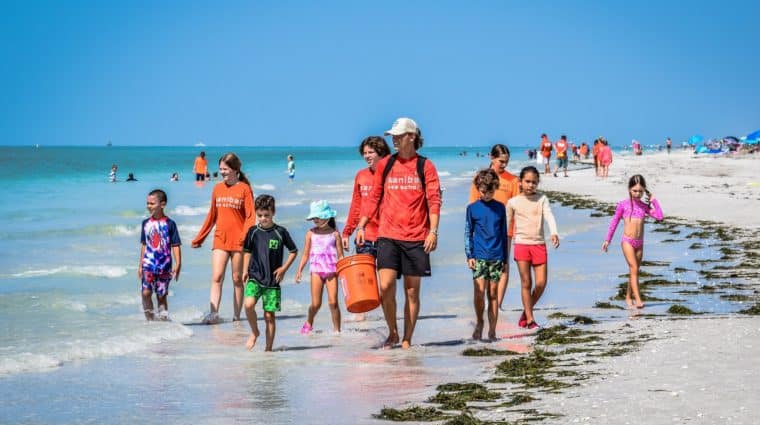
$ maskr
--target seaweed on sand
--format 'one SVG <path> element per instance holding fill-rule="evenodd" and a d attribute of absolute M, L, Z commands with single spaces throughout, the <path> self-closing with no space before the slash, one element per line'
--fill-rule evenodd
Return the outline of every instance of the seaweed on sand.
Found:
<path fill-rule="evenodd" d="M 697 312 L 696 312 L 685 306 L 675 304 L 677 305 L 672 305 L 667 311 L 668 313 L 678 315 L 690 315 L 701 314 Z"/>
<path fill-rule="evenodd" d="M 442 384 L 437 387 L 438 393 L 430 398 L 427 402 L 439 404 L 443 410 L 461 410 L 465 408 L 470 401 L 491 401 L 499 399 L 502 395 L 498 392 L 488 390 L 483 384 L 468 383 L 464 384 L 458 383 Z"/>
<path fill-rule="evenodd" d="M 384 407 L 379 414 L 374 414 L 374 418 L 394 421 L 424 421 L 429 422 L 442 420 L 450 417 L 450 416 L 433 407 L 427 407 L 429 408 L 415 406 L 404 409 L 397 409 Z"/>
<path fill-rule="evenodd" d="M 461 355 L 475 357 L 500 356 L 516 355 L 520 353 L 508 350 L 501 350 L 484 347 L 482 348 L 468 348 L 463 351 Z"/>

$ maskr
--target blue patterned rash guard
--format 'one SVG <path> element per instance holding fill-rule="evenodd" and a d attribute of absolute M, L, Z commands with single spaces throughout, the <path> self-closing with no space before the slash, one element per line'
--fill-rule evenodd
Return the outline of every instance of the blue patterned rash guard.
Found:
<path fill-rule="evenodd" d="M 142 222 L 141 233 L 141 242 L 145 247 L 145 252 L 142 261 L 142 269 L 154 273 L 161 274 L 171 272 L 172 268 L 172 247 L 181 245 L 180 237 L 177 229 L 176 222 L 165 216 L 157 220 L 150 216 Z"/>

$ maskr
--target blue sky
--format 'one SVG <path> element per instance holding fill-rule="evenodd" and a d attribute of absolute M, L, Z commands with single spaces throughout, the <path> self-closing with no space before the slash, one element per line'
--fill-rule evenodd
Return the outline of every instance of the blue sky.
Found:
<path fill-rule="evenodd" d="M 535 145 L 544 131 L 554 140 L 564 133 L 577 142 L 604 135 L 615 144 L 628 144 L 633 137 L 647 144 L 660 143 L 668 136 L 679 142 L 698 132 L 707 137 L 740 136 L 760 128 L 760 32 L 756 25 L 760 12 L 758 1 L 726 1 L 719 2 L 521 1 L 338 2 L 244 1 L 204 2 L 200 1 L 122 2 L 20 2 L 0 4 L 0 90 L 0 145 L 104 145 L 109 139 L 116 145 L 263 145 L 357 145 L 364 136 L 381 133 L 400 115 L 417 119 L 429 145 L 485 146 L 497 142 L 519 145 Z"/>

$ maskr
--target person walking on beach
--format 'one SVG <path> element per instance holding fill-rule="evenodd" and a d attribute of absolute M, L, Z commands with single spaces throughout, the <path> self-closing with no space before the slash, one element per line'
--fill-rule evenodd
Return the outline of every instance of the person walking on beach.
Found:
<path fill-rule="evenodd" d="M 181 268 L 181 241 L 176 223 L 164 214 L 164 210 L 167 203 L 167 195 L 163 190 L 157 189 L 150 192 L 147 197 L 146 204 L 150 217 L 142 221 L 140 241 L 141 242 L 140 259 L 138 266 L 138 278 L 141 282 L 142 303 L 146 320 L 154 320 L 156 316 L 151 295 L 155 294 L 157 299 L 158 317 L 162 319 L 168 319 L 168 306 L 167 299 L 169 285 L 172 279 L 178 281 Z"/>
<path fill-rule="evenodd" d="M 205 181 L 208 173 L 208 160 L 207 162 L 205 151 L 201 151 L 198 157 L 195 158 L 194 164 L 193 171 L 196 177 L 196 181 Z"/>
<path fill-rule="evenodd" d="M 389 154 L 390 150 L 385 140 L 379 136 L 369 136 L 360 143 L 359 152 L 369 166 L 358 171 L 355 178 L 352 198 L 346 222 L 342 234 L 343 248 L 349 250 L 349 239 L 355 230 L 361 218 L 362 206 L 372 190 L 377 163 Z M 377 257 L 378 216 L 373 216 L 366 224 L 364 228 L 364 242 L 360 245 L 356 243 L 356 254 L 366 253 Z"/>
<path fill-rule="evenodd" d="M 242 249 L 247 229 L 255 225 L 255 216 L 252 190 L 248 179 L 241 170 L 242 164 L 239 158 L 233 153 L 227 153 L 219 159 L 219 171 L 223 180 L 213 187 L 210 209 L 202 226 L 192 243 L 192 248 L 199 248 L 215 226 L 212 254 L 212 272 L 210 294 L 210 310 L 203 323 L 215 323 L 219 320 L 218 316 L 222 289 L 227 263 L 231 264 L 234 292 L 233 321 L 239 321 L 242 307 L 244 290 L 243 281 L 244 261 Z"/>
<path fill-rule="evenodd" d="M 611 148 L 609 147 L 606 139 L 601 139 L 600 146 L 598 154 L 599 166 L 599 175 L 604 178 L 608 178 L 609 168 L 612 162 L 612 156 L 613 156 Z"/>
<path fill-rule="evenodd" d="M 505 270 L 504 264 L 507 260 L 509 248 L 508 244 L 506 218 L 506 210 L 504 204 L 494 199 L 494 195 L 500 184 L 500 178 L 493 169 L 489 168 L 478 172 L 472 182 L 480 194 L 480 198 L 467 206 L 465 226 L 465 251 L 468 267 L 473 271 L 474 305 L 476 324 L 472 339 L 481 341 L 484 324 L 485 296 L 488 296 L 488 317 L 489 323 L 488 340 L 495 340 L 499 310 L 498 301 L 498 287 Z"/>
<path fill-rule="evenodd" d="M 559 247 L 560 242 L 555 220 L 551 210 L 548 198 L 537 191 L 539 180 L 539 172 L 535 167 L 529 166 L 522 169 L 519 176 L 521 193 L 510 200 L 507 204 L 507 219 L 508 225 L 514 224 L 515 228 L 514 245 L 514 258 L 517 264 L 521 279 L 521 296 L 524 309 L 518 321 L 518 326 L 525 328 L 532 329 L 540 327 L 535 321 L 533 308 L 541 297 L 546 287 L 548 270 L 547 264 L 548 260 L 544 232 L 544 221 L 548 224 L 551 242 L 555 249 Z M 535 286 L 533 286 L 532 271 L 535 278 Z"/>
<path fill-rule="evenodd" d="M 519 189 L 518 178 L 506 170 L 508 164 L 510 159 L 510 151 L 507 146 L 500 144 L 496 144 L 492 146 L 490 154 L 491 161 L 490 168 L 496 172 L 499 178 L 499 185 L 494 194 L 493 198 L 497 201 L 502 203 L 506 207 L 507 202 L 513 197 L 519 194 Z M 502 305 L 508 285 L 509 275 L 509 261 L 503 261 L 503 269 L 499 279 L 497 293 L 497 301 L 499 309 L 502 309 Z M 470 188 L 469 204 L 481 199 L 481 195 L 474 181 Z M 513 226 L 508 228 L 507 239 L 507 257 L 509 254 L 514 228 Z"/>
<path fill-rule="evenodd" d="M 643 308 L 644 304 L 641 298 L 638 283 L 639 269 L 642 264 L 644 240 L 644 222 L 647 215 L 658 221 L 663 220 L 663 213 L 658 202 L 647 188 L 644 176 L 637 174 L 630 178 L 628 184 L 629 198 L 620 201 L 617 205 L 602 246 L 602 251 L 606 252 L 622 217 L 624 224 L 621 240 L 621 248 L 629 269 L 629 281 L 626 293 L 626 304 L 630 307 Z"/>
<path fill-rule="evenodd" d="M 567 171 L 568 161 L 568 154 L 567 156 L 568 145 L 566 135 L 561 135 L 560 140 L 556 142 L 555 146 L 557 159 L 557 165 L 553 174 L 554 177 L 557 177 L 557 172 L 562 168 L 564 172 L 564 177 L 568 177 Z"/>
<path fill-rule="evenodd" d="M 545 133 L 541 135 L 541 142 L 539 148 L 541 155 L 542 159 L 542 163 L 544 166 L 544 174 L 550 174 L 550 162 L 551 154 L 553 147 L 551 142 L 548 137 Z"/>
<path fill-rule="evenodd" d="M 396 319 L 396 280 L 403 276 L 405 300 L 404 317 L 404 331 L 401 346 L 406 349 L 410 347 L 420 308 L 420 291 L 421 277 L 431 275 L 430 259 L 429 254 L 437 248 L 439 217 L 441 205 L 440 181 L 435 167 L 431 161 L 416 154 L 423 144 L 422 133 L 415 121 L 409 118 L 399 118 L 385 134 L 391 136 L 397 153 L 382 159 L 378 162 L 372 190 L 366 201 L 362 203 L 362 216 L 357 228 L 357 244 L 365 242 L 365 227 L 371 217 L 375 217 L 379 210 L 378 245 L 377 263 L 383 311 L 389 332 L 383 347 L 390 348 L 400 342 Z"/>
<path fill-rule="evenodd" d="M 667 153 L 669 154 L 671 153 L 672 143 L 671 139 L 669 136 L 666 140 L 666 145 Z"/>
<path fill-rule="evenodd" d="M 297 248 L 287 229 L 274 223 L 275 207 L 275 199 L 269 195 L 261 195 L 255 198 L 255 211 L 258 224 L 248 230 L 243 246 L 245 271 L 243 279 L 246 283 L 244 305 L 247 319 L 252 332 L 246 344 L 246 348 L 250 351 L 255 345 L 257 339 L 260 334 L 255 309 L 256 302 L 261 298 L 266 326 L 266 344 L 265 351 L 272 351 L 276 328 L 275 319 L 275 313 L 281 310 L 281 292 L 280 283 L 297 256 Z M 284 248 L 288 248 L 288 256 L 283 265 Z"/>
<path fill-rule="evenodd" d="M 595 175 L 598 177 L 601 175 L 600 172 L 599 156 L 598 158 L 599 151 L 603 146 L 601 142 L 602 138 L 600 137 L 594 141 L 592 149 L 593 162 L 594 162 Z"/>
<path fill-rule="evenodd" d="M 309 334 L 313 329 L 315 316 L 321 307 L 323 296 L 323 288 L 327 286 L 328 298 L 328 303 L 331 313 L 334 332 L 341 332 L 341 314 L 338 302 L 337 261 L 343 258 L 343 250 L 342 241 L 335 222 L 336 212 L 324 199 L 310 203 L 310 212 L 306 219 L 316 225 L 306 233 L 303 253 L 295 277 L 296 283 L 301 283 L 302 273 L 307 261 L 309 261 L 311 294 L 311 304 L 308 311 L 308 317 L 301 329 L 301 334 Z"/>

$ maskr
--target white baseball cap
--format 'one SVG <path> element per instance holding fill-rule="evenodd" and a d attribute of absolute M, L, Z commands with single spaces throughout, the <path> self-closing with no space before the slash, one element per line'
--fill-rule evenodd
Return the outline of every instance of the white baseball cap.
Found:
<path fill-rule="evenodd" d="M 417 133 L 418 128 L 416 122 L 410 118 L 403 117 L 397 119 L 393 124 L 391 129 L 385 131 L 384 135 L 391 135 L 396 136 L 408 133 Z"/>

